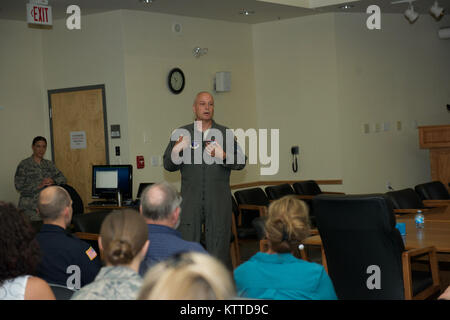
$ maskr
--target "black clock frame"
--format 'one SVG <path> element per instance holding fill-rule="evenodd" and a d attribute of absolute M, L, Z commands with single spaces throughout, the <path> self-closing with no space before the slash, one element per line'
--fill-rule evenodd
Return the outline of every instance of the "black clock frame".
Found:
<path fill-rule="evenodd" d="M 174 94 L 178 94 L 182 92 L 185 86 L 185 76 L 183 72 L 180 68 L 173 68 L 169 73 L 167 80 L 168 86 L 170 91 Z M 176 89 L 172 87 L 171 80 L 172 75 L 175 73 L 176 72 L 177 72 L 181 74 L 183 82 L 182 81 L 182 86 L 177 91 Z"/>

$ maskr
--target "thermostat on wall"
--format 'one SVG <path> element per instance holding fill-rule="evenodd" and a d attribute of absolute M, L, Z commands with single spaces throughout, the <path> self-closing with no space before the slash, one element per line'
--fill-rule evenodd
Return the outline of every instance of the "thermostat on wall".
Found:
<path fill-rule="evenodd" d="M 119 138 L 121 137 L 120 132 L 120 125 L 111 125 L 111 138 Z"/>

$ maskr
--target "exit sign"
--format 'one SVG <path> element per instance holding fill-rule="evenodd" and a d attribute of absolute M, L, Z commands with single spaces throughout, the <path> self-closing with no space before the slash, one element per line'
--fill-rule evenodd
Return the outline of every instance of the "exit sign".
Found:
<path fill-rule="evenodd" d="M 31 24 L 48 25 L 52 25 L 52 14 L 51 7 L 42 5 L 29 3 L 28 5 L 27 3 L 27 22 Z"/>

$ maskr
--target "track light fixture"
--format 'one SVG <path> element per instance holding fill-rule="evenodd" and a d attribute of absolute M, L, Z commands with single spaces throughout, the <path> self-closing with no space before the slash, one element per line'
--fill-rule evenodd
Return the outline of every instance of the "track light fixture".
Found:
<path fill-rule="evenodd" d="M 408 9 L 406 10 L 404 14 L 406 18 L 411 22 L 409 23 L 413 23 L 418 19 L 419 15 L 418 13 L 414 11 L 414 8 L 411 2 L 410 1 Z"/>
<path fill-rule="evenodd" d="M 444 9 L 438 5 L 438 1 L 435 1 L 434 5 L 430 8 L 430 13 L 437 19 L 441 17 L 443 15 Z"/>

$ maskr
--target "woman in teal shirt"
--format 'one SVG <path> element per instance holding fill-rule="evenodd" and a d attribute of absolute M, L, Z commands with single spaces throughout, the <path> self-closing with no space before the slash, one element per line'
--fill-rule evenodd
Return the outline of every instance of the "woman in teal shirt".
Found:
<path fill-rule="evenodd" d="M 304 239 L 309 236 L 309 230 L 308 207 L 304 202 L 292 196 L 288 196 L 270 203 L 268 217 L 265 226 L 266 236 L 269 241 L 269 250 L 265 252 L 259 252 L 234 270 L 234 276 L 238 295 L 242 297 L 262 299 L 301 300 L 337 300 L 333 285 L 323 266 L 300 259 L 300 252 L 299 247 Z"/>

